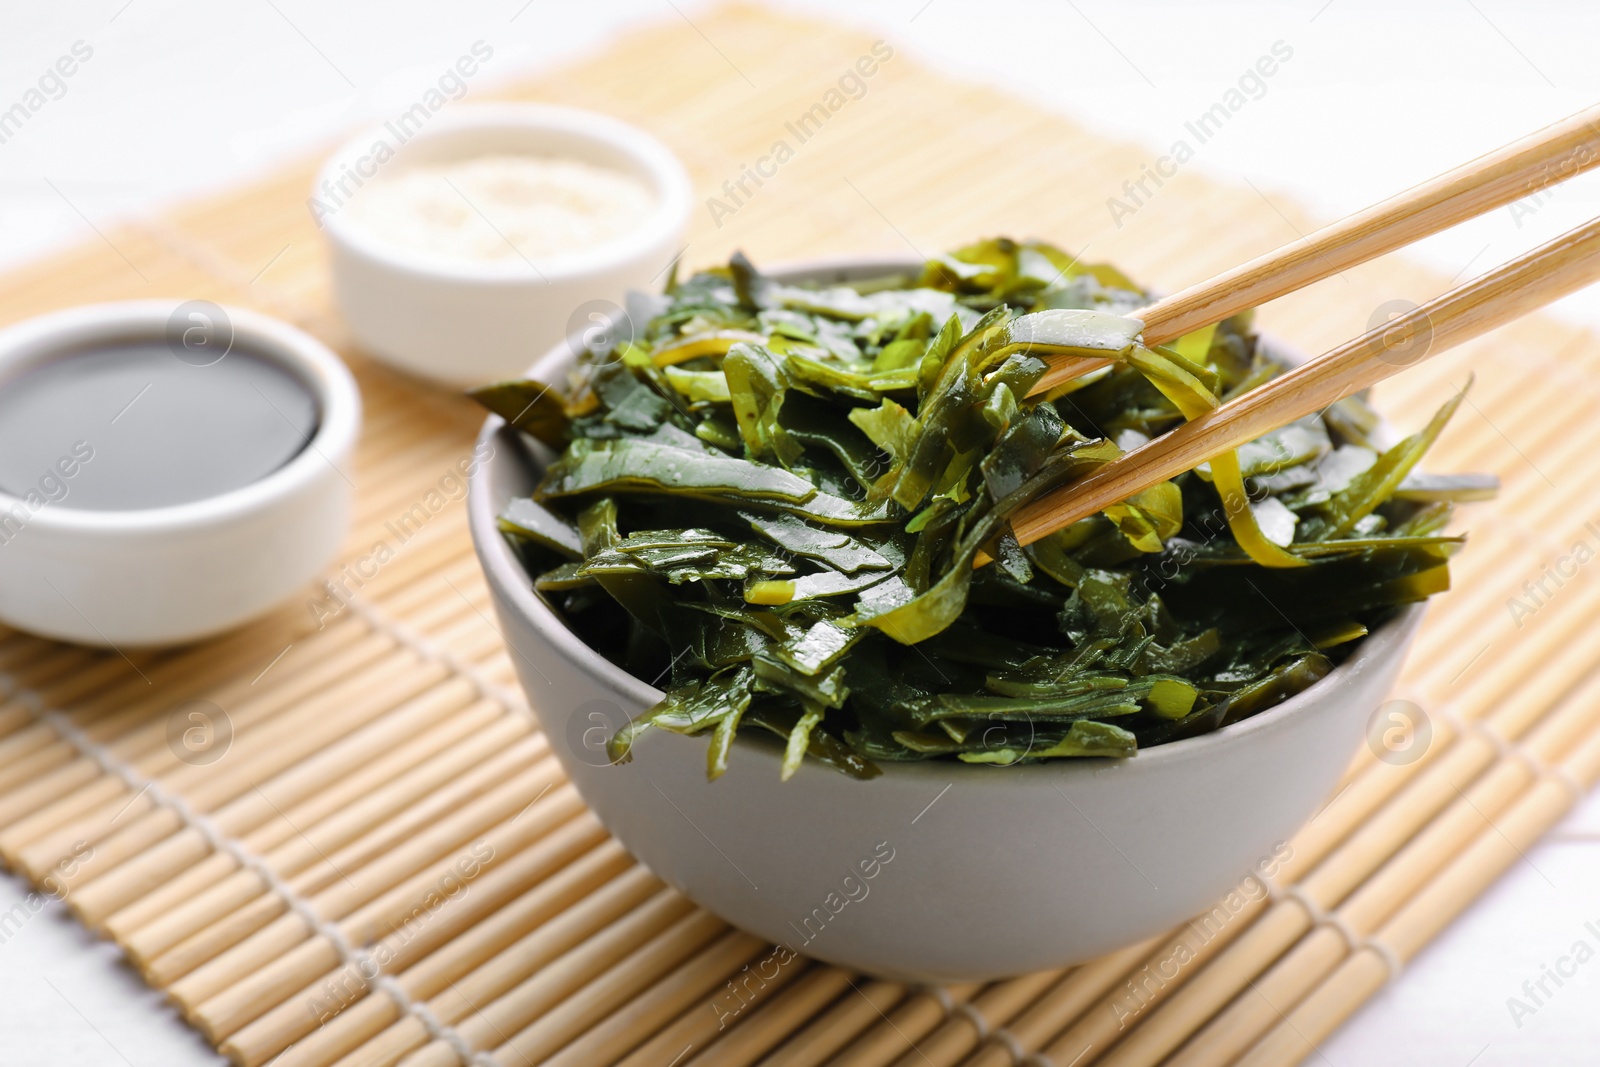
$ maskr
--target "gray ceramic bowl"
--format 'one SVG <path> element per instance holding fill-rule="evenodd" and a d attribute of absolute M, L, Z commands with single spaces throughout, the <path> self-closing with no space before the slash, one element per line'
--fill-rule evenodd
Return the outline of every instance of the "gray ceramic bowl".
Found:
<path fill-rule="evenodd" d="M 602 744 L 619 723 L 653 705 L 662 694 L 589 649 L 531 589 L 530 579 L 496 528 L 495 517 L 510 498 L 529 493 L 550 453 L 490 417 L 479 440 L 494 450 L 472 479 L 469 507 L 472 533 L 519 676 L 558 756 L 586 802 L 623 845 L 655 874 L 733 925 L 805 955 L 877 975 L 916 981 L 985 980 L 1080 962 L 1157 934 L 1206 909 L 1265 864 L 1328 795 L 1360 743 L 1368 717 L 1389 693 L 1422 612 L 1417 607 L 1368 637 L 1348 661 L 1314 686 L 1277 707 L 1211 734 L 1152 748 L 1124 761 L 1062 761 L 1006 768 L 939 762 L 884 765 L 882 777 L 859 782 L 809 760 L 788 783 L 779 782 L 779 751 L 759 738 L 739 737 L 726 774 L 713 784 L 705 779 L 706 740 L 649 731 L 627 765 L 609 766 Z M 788 280 L 841 281 L 906 270 L 907 262 L 852 259 L 813 263 L 771 273 Z M 562 382 L 573 358 L 563 346 L 536 363 L 529 374 L 544 381 Z"/>

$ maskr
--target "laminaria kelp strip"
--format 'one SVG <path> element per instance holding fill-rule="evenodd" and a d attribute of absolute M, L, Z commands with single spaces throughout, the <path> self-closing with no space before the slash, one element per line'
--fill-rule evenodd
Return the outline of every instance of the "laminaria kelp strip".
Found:
<path fill-rule="evenodd" d="M 1485 481 L 1424 476 L 1415 469 L 1460 402 L 1454 399 L 1418 434 L 1381 448 L 1376 415 L 1357 397 L 1289 425 L 1024 548 L 1008 526 L 1018 507 L 1280 373 L 1242 315 L 1149 349 L 1134 313 L 1148 295 L 1113 267 L 1081 265 L 1052 246 L 996 238 L 929 261 L 918 274 L 819 289 L 765 278 L 744 257 L 669 285 L 634 340 L 585 354 L 563 390 L 524 380 L 477 390 L 478 400 L 557 452 L 531 499 L 515 500 L 500 520 L 540 593 L 591 646 L 642 680 L 671 676 L 664 700 L 612 739 L 617 759 L 646 728 L 710 736 L 708 775 L 720 775 L 741 726 L 776 735 L 788 777 L 807 754 L 850 774 L 872 776 L 880 762 L 945 758 L 1002 765 L 1059 757 L 1114 756 L 1219 728 L 1271 706 L 1317 681 L 1399 608 L 1449 588 L 1448 561 L 1463 539 L 1445 532 L 1455 502 L 1485 496 Z M 1030 397 L 1051 359 L 1111 360 L 1099 370 Z"/>
<path fill-rule="evenodd" d="M 1299 1062 L 1381 985 L 1387 964 L 1306 915 L 1293 893 L 1228 923 L 1238 934 L 1155 991 L 1150 985 L 1182 929 L 1077 968 L 975 987 L 921 990 L 794 960 L 766 979 L 783 955 L 728 956 L 721 928 L 655 882 L 590 820 L 561 785 L 524 813 L 543 783 L 515 798 L 510 818 L 528 847 L 495 838 L 496 864 L 427 920 L 438 949 L 393 971 L 409 992 L 505 1064 L 748 1067 L 760 1061 L 864 1067 L 1005 1067 L 1019 1054 L 1063 1066 Z M 1431 744 L 1417 762 L 1389 763 L 1363 748 L 1345 791 L 1292 840 L 1294 856 L 1277 878 L 1405 961 L 1433 938 L 1572 805 L 1572 786 L 1535 775 L 1526 753 L 1588 788 L 1600 773 L 1598 588 L 1583 575 L 1533 601 L 1521 583 L 1561 564 L 1584 520 L 1556 485 L 1582 484 L 1597 473 L 1597 430 L 1584 403 L 1600 360 L 1594 340 L 1534 315 L 1446 361 L 1424 363 L 1381 387 L 1389 410 L 1415 412 L 1422 397 L 1451 394 L 1470 365 L 1500 401 L 1490 425 L 1463 418 L 1445 443 L 1460 470 L 1493 464 L 1509 476 L 1505 500 L 1479 519 L 1448 611 L 1431 612 L 1401 691 L 1433 720 Z M 240 839 L 261 855 L 274 839 L 305 863 L 320 861 L 311 841 L 372 894 L 390 894 L 418 870 L 369 843 L 402 840 L 409 855 L 471 778 L 506 781 L 544 754 L 522 715 L 479 700 L 453 711 L 396 680 L 433 678 L 462 700 L 482 691 L 452 670 L 421 664 L 351 610 L 309 634 L 301 604 L 247 630 L 161 656 L 129 650 L 151 685 L 119 657 L 0 631 L 7 673 L 179 795 L 208 810 L 222 791 L 263 824 Z M 1 823 L 36 887 L 63 886 L 67 907 L 110 935 L 157 990 L 182 982 L 166 964 L 207 941 L 212 953 L 233 953 L 268 899 L 258 886 L 211 913 L 201 909 L 248 878 L 114 776 L 103 773 L 15 701 L 0 708 Z M 991 90 L 947 82 L 899 57 L 880 74 L 897 107 L 863 110 L 806 147 L 808 165 L 851 174 L 864 190 L 895 188 L 909 151 L 938 151 L 947 162 L 935 179 L 902 185 L 894 216 L 924 233 L 966 216 L 1029 217 L 1054 232 L 1140 158 Z M 355 554 L 386 537 L 399 551 L 358 598 L 506 686 L 516 686 L 471 549 L 461 508 L 452 505 L 402 548 L 382 524 L 438 482 L 440 455 L 466 456 L 480 421 L 444 397 L 349 354 L 368 408 Z M 731 70 L 692 65 L 664 74 L 658 57 L 705 47 L 695 28 L 664 22 L 542 82 L 536 94 L 658 123 L 683 155 L 722 152 L 696 173 L 708 188 L 770 144 L 770 130 L 746 119 L 752 105 L 791 115 L 836 56 L 863 54 L 868 42 L 835 27 L 742 6 L 696 18 L 703 32 L 767 72 L 756 93 Z M 303 944 L 280 941 L 251 971 L 207 979 L 202 992 L 268 1013 L 222 1043 L 240 1063 L 308 1067 L 362 1061 L 455 1062 L 453 1050 Z M 161 254 L 139 234 L 111 234 L 119 249 L 170 292 L 223 286 L 283 310 L 336 345 L 321 289 L 325 280 L 300 174 L 199 206 L 160 231 L 181 233 L 189 247 Z M 1216 224 L 1128 234 L 1130 256 L 1159 238 L 1167 278 L 1198 278 L 1281 240 L 1283 223 L 1248 187 L 1222 188 L 1195 177 L 1167 206 Z M 114 250 L 100 242 L 11 279 L 8 320 L 60 303 L 131 298 L 148 286 Z M 761 244 L 793 256 L 872 243 L 884 223 L 863 203 L 823 232 L 801 182 L 766 186 Z M 227 757 L 206 767 L 151 765 L 170 712 L 201 696 L 232 713 L 237 734 Z M 274 755 L 318 725 L 379 698 L 394 709 L 393 729 L 331 765 L 320 740 L 302 761 Z M 1399 291 L 1443 288 L 1392 258 L 1353 278 L 1340 298 L 1371 307 Z M 434 775 L 390 811 L 372 814 L 358 858 L 336 850 L 368 792 L 399 786 L 413 773 Z M 346 1008 L 303 1037 L 261 1024 L 304 1018 L 336 978 Z M 1294 336 L 1318 337 L 1324 310 L 1311 298 L 1274 308 Z M 993 153 L 1010 148 L 1023 128 L 1035 165 L 994 181 Z M 1151 998 L 1120 1027 L 1130 981 Z M 212 933 L 167 955 L 159 948 L 216 920 Z M 246 285 L 289 239 L 294 248 L 253 286 Z M 279 776 L 246 775 L 271 755 Z M 315 703 L 291 730 L 276 719 Z M 530 945 L 577 945 L 556 959 Z M 1510 618 L 1509 595 L 1538 609 Z M 440 718 L 419 734 L 417 708 Z M 463 848 L 490 827 L 463 828 Z M 546 819 L 547 837 L 521 833 Z M 616 945 L 641 946 L 617 962 Z"/>

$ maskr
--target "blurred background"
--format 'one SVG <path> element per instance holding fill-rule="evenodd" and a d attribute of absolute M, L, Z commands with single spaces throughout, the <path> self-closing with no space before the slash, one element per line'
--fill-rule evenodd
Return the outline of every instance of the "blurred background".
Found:
<path fill-rule="evenodd" d="M 869 29 L 904 55 L 953 77 L 988 83 L 1161 158 L 1266 49 L 1280 41 L 1292 55 L 1232 119 L 1182 164 L 1174 183 L 1196 175 L 1252 187 L 1275 211 L 1289 204 L 1320 220 L 1348 213 L 1599 100 L 1600 6 L 1558 2 L 1307 0 L 1237 3 L 1108 3 L 1085 0 L 770 0 L 780 6 Z M 0 4 L 0 270 L 26 269 L 26 262 L 209 191 L 258 178 L 285 163 L 323 154 L 357 128 L 403 109 L 475 40 L 488 41 L 495 53 L 467 88 L 468 99 L 594 53 L 617 35 L 651 23 L 694 22 L 710 5 L 692 0 L 484 0 L 318 3 L 307 0 L 105 0 L 29 6 Z M 1321 1051 L 1330 1064 L 1589 1063 L 1600 1044 L 1600 966 L 1580 969 L 1559 998 L 1517 1023 L 1505 1003 L 1600 919 L 1600 808 L 1591 802 L 1517 867 Z M 23 926 L 0 925 L 0 1064 L 201 1064 L 221 1061 L 54 901 Z M 1421 243 L 1406 253 L 1446 277 L 1467 278 L 1600 213 L 1600 173 L 1593 173 Z M 1551 313 L 1600 327 L 1600 290 L 1567 298 Z M 683 62 L 730 65 L 753 83 L 762 79 L 705 37 L 707 48 Z M 78 57 L 74 75 L 42 85 L 39 78 L 64 54 Z M 26 894 L 21 881 L 0 878 L 0 914 Z M 1091 242 L 1126 223 L 1109 202 Z"/>

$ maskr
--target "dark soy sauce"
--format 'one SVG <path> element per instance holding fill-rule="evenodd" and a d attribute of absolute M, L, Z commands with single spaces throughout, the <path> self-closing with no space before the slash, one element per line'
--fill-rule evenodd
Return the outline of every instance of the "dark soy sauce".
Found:
<path fill-rule="evenodd" d="M 163 340 L 128 340 L 65 353 L 0 380 L 0 489 L 37 507 L 46 503 L 76 509 L 115 511 L 165 507 L 209 498 L 250 484 L 280 468 L 304 449 L 318 425 L 318 401 L 303 380 L 272 360 L 235 348 L 216 362 L 200 367 L 182 361 Z"/>

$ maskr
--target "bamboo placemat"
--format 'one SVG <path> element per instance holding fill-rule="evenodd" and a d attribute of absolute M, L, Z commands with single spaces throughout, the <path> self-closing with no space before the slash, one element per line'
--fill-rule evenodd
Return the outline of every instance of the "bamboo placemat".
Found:
<path fill-rule="evenodd" d="M 1457 564 L 1457 588 L 1434 607 L 1400 692 L 1427 727 L 1408 748 L 1361 750 L 1336 798 L 1297 836 L 1268 896 L 1243 890 L 1207 919 L 1081 967 L 980 986 L 918 989 L 800 960 L 765 982 L 750 969 L 769 949 L 698 910 L 630 861 L 574 796 L 522 702 L 473 557 L 451 469 L 466 456 L 481 415 L 461 399 L 392 374 L 349 349 L 330 304 L 321 244 L 305 208 L 310 163 L 237 193 L 129 227 L 5 279 L 0 322 L 79 302 L 162 295 L 258 306 L 309 328 L 346 354 L 367 400 L 367 424 L 352 472 L 360 500 L 343 567 L 273 616 L 205 645 L 156 653 L 87 651 L 8 632 L 0 638 L 0 855 L 105 935 L 223 1051 L 244 1064 L 747 1065 L 1038 1065 L 1299 1062 L 1507 868 L 1600 777 L 1599 586 L 1582 567 L 1600 545 L 1574 494 L 1600 477 L 1600 428 L 1592 422 L 1600 349 L 1592 335 L 1536 317 L 1413 370 L 1381 390 L 1380 408 L 1411 427 L 1475 373 L 1473 397 L 1431 459 L 1439 470 L 1492 469 L 1506 484 L 1500 502 L 1468 513 L 1474 540 Z M 1105 206 L 1150 158 L 1001 93 L 944 78 L 898 53 L 880 64 L 860 98 L 826 95 L 874 42 L 860 33 L 744 7 L 633 34 L 595 58 L 507 94 L 606 110 L 655 130 L 689 162 L 697 188 L 736 210 L 696 213 L 687 262 L 711 263 L 742 247 L 759 262 L 841 251 L 933 251 L 993 233 L 1043 236 L 1168 289 L 1205 276 L 1314 225 L 1283 199 L 1180 172 L 1118 227 Z M 1448 280 L 1389 261 L 1348 273 L 1268 309 L 1267 327 L 1313 351 L 1358 332 L 1385 301 L 1441 292 Z M 795 152 L 732 204 L 725 190 L 783 139 Z M 842 100 L 801 145 L 785 123 Z"/>

